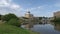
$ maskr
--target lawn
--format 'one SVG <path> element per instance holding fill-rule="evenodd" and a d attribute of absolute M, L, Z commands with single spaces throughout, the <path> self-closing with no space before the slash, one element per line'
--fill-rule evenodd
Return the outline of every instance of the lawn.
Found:
<path fill-rule="evenodd" d="M 38 34 L 38 33 L 30 31 L 31 30 L 28 30 L 18 27 L 6 24 L 0 24 L 0 34 Z"/>

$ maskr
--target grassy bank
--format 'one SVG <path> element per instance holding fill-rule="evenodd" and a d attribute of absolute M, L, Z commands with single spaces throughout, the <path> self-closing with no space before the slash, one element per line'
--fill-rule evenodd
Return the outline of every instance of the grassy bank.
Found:
<path fill-rule="evenodd" d="M 38 34 L 38 33 L 27 30 L 25 30 L 25 29 L 14 26 L 6 24 L 0 24 L 0 34 Z"/>

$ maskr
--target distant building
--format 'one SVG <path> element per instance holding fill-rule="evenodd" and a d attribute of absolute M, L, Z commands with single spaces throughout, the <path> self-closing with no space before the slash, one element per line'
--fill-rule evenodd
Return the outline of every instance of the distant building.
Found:
<path fill-rule="evenodd" d="M 41 20 L 42 23 L 44 24 L 49 22 L 49 18 L 45 17 L 44 16 Z"/>
<path fill-rule="evenodd" d="M 60 18 L 60 11 L 55 12 L 53 13 L 53 17 L 49 17 L 49 21 L 54 20 L 56 18 Z"/>
<path fill-rule="evenodd" d="M 29 28 L 28 29 L 32 27 L 33 27 L 34 24 L 38 24 L 38 17 L 34 17 L 34 15 L 29 12 L 31 11 L 28 11 L 26 12 L 24 17 L 22 17 L 20 18 L 24 20 L 23 23 L 20 24 L 25 25 L 25 28 Z"/>
<path fill-rule="evenodd" d="M 56 18 L 60 18 L 60 11 L 56 11 L 58 12 L 54 12 L 54 17 Z"/>
<path fill-rule="evenodd" d="M 39 19 L 39 18 L 34 16 L 34 15 L 29 12 L 31 11 L 28 11 L 26 12 L 24 17 L 21 18 L 26 21 L 23 23 L 30 23 L 28 24 L 32 23 L 30 24 L 34 23 L 32 24 L 37 24 Z"/>
<path fill-rule="evenodd" d="M 53 18 L 55 17 L 50 17 L 49 19 L 50 21 L 55 19 Z"/>
<path fill-rule="evenodd" d="M 34 16 L 32 16 L 34 15 L 29 12 L 31 11 L 27 11 L 27 12 L 24 17 L 33 19 Z"/>

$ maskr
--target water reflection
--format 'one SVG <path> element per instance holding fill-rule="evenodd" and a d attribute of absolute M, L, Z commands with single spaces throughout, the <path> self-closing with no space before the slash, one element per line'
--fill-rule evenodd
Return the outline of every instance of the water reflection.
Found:
<path fill-rule="evenodd" d="M 55 30 L 60 31 L 60 24 L 54 24 L 54 28 Z"/>
<path fill-rule="evenodd" d="M 42 24 L 38 24 L 34 25 L 34 27 L 30 30 L 34 31 L 39 32 L 42 34 L 60 34 L 60 25 L 58 24 L 53 24 L 55 25 L 49 24 L 44 24 L 46 25 Z"/>
<path fill-rule="evenodd" d="M 55 24 L 55 22 L 52 26 L 52 24 L 36 24 L 31 28 L 29 29 L 36 32 L 40 32 L 42 34 L 60 34 L 60 24 Z M 23 26 L 25 26 L 24 24 Z"/>

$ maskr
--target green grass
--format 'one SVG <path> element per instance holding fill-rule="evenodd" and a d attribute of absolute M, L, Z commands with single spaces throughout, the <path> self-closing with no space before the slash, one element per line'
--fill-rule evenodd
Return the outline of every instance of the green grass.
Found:
<path fill-rule="evenodd" d="M 31 30 L 28 30 L 18 27 L 6 24 L 0 24 L 0 34 L 38 34 L 38 33 L 30 31 Z"/>

